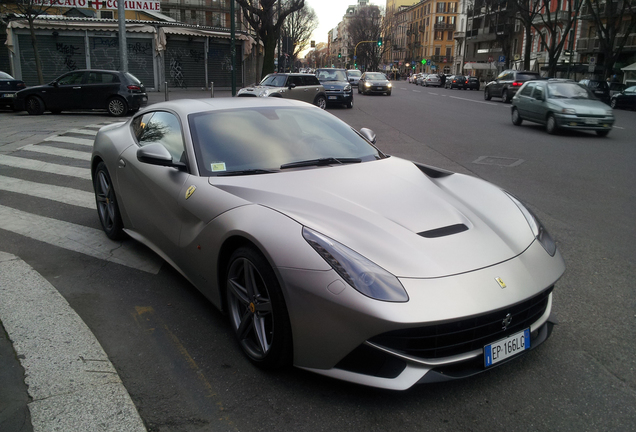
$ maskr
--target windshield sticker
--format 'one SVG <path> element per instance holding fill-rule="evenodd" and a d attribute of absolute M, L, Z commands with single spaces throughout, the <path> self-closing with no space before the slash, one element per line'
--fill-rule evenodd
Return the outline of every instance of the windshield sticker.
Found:
<path fill-rule="evenodd" d="M 219 172 L 226 171 L 226 166 L 224 162 L 213 162 L 215 163 L 211 163 L 211 171 L 214 172 Z"/>

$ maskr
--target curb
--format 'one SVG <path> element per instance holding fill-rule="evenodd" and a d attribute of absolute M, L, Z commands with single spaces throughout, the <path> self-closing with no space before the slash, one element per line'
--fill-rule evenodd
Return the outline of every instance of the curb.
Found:
<path fill-rule="evenodd" d="M 34 431 L 81 431 L 146 432 L 145 427 L 135 407 L 117 372 L 99 343 L 88 327 L 53 286 L 26 263 L 14 255 L 0 251 L 0 318 L 25 371 L 25 381 L 31 401 L 28 405 Z"/>

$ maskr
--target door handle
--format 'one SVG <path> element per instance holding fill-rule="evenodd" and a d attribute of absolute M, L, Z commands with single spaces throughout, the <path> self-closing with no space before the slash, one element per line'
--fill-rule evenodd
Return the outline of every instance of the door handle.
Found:
<path fill-rule="evenodd" d="M 73 87 L 73 89 L 81 89 L 81 86 L 77 87 Z"/>

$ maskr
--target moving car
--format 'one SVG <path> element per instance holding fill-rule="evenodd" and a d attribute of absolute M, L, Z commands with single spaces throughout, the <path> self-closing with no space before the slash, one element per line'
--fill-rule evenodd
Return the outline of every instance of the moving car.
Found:
<path fill-rule="evenodd" d="M 325 89 L 328 104 L 343 104 L 348 108 L 353 108 L 353 93 L 351 84 L 348 81 L 346 69 L 324 68 L 318 68 L 316 71 L 316 76 Z"/>
<path fill-rule="evenodd" d="M 636 109 L 636 86 L 632 86 L 627 88 L 621 92 L 613 95 L 610 101 L 610 106 L 613 108 Z"/>
<path fill-rule="evenodd" d="M 324 110 L 327 104 L 327 96 L 323 87 L 314 75 L 295 73 L 275 73 L 268 75 L 261 81 L 259 85 L 240 89 L 237 93 L 237 97 L 275 97 L 298 100 L 313 104 Z"/>
<path fill-rule="evenodd" d="M 436 74 L 428 74 L 424 80 L 423 81 L 423 85 L 426 87 L 430 86 L 434 86 L 438 87 L 442 84 L 441 83 L 440 77 Z"/>
<path fill-rule="evenodd" d="M 480 88 L 480 82 L 478 77 L 474 76 L 467 76 L 466 79 L 464 86 L 464 89 L 477 90 L 481 89 Z"/>
<path fill-rule="evenodd" d="M 16 92 L 27 87 L 22 80 L 15 79 L 7 73 L 0 71 L 0 106 L 14 108 L 14 104 Z"/>
<path fill-rule="evenodd" d="M 226 311 L 240 349 L 257 367 L 274 368 L 290 364 L 329 377 L 387 389 L 406 389 L 417 383 L 461 378 L 490 369 L 538 347 L 551 334 L 552 291 L 566 268 L 555 243 L 536 217 L 513 195 L 479 179 L 386 155 L 374 145 L 375 135 L 369 128 L 357 131 L 328 112 L 302 102 L 277 98 L 219 98 L 172 101 L 154 104 L 127 121 L 103 127 L 95 138 L 91 166 L 99 220 L 107 236 L 115 240 L 127 235 L 151 248 L 179 271 L 217 307 Z"/>
<path fill-rule="evenodd" d="M 486 84 L 484 91 L 484 99 L 489 101 L 493 97 L 501 97 L 504 103 L 510 103 L 510 102 L 517 91 L 526 81 L 541 79 L 540 73 L 529 71 L 504 70 L 492 81 Z"/>
<path fill-rule="evenodd" d="M 73 71 L 60 76 L 49 84 L 31 87 L 20 91 L 16 94 L 16 109 L 25 110 L 31 115 L 42 115 L 46 110 L 56 114 L 62 111 L 99 109 L 106 110 L 113 116 L 123 116 L 147 105 L 148 98 L 144 85 L 133 75 L 128 72 L 124 72 L 108 70 L 96 70 L 90 69 Z"/>
<path fill-rule="evenodd" d="M 390 96 L 392 91 L 392 84 L 383 73 L 377 72 L 365 72 L 361 77 L 359 82 L 358 89 L 358 93 L 369 94 L 375 93 L 384 94 Z"/>
<path fill-rule="evenodd" d="M 348 79 L 352 86 L 358 86 L 358 83 L 362 73 L 360 70 L 354 69 L 352 70 L 347 70 Z"/>
<path fill-rule="evenodd" d="M 556 134 L 559 129 L 567 129 L 590 130 L 594 131 L 600 136 L 607 136 L 611 130 L 615 120 L 612 109 L 594 97 L 588 89 L 573 81 L 561 79 L 552 79 L 548 80 L 526 82 L 512 100 L 511 115 L 513 124 L 518 126 L 525 120 L 545 124 L 547 133 Z"/>
<path fill-rule="evenodd" d="M 593 93 L 596 98 L 609 105 L 610 103 L 610 88 L 607 82 L 603 80 L 591 79 L 584 79 L 579 81 L 579 84 L 589 89 Z"/>
<path fill-rule="evenodd" d="M 461 75 L 454 75 L 446 79 L 445 84 L 445 88 L 454 89 L 454 88 L 461 89 L 464 87 L 464 84 L 466 80 L 466 77 Z"/>

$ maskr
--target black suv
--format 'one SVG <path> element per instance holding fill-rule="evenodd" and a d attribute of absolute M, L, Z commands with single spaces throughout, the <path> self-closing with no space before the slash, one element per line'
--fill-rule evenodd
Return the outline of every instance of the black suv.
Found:
<path fill-rule="evenodd" d="M 353 93 L 351 84 L 348 81 L 348 76 L 345 69 L 325 68 L 316 69 L 316 76 L 325 89 L 328 104 L 344 104 L 349 108 L 353 108 Z"/>
<path fill-rule="evenodd" d="M 489 100 L 493 97 L 501 97 L 504 103 L 509 103 L 520 87 L 527 81 L 541 79 L 543 79 L 538 72 L 512 70 L 504 70 L 492 81 L 486 84 L 484 91 L 484 99 Z"/>
<path fill-rule="evenodd" d="M 579 84 L 587 88 L 593 93 L 596 98 L 609 105 L 610 103 L 610 88 L 607 82 L 603 80 L 591 79 L 584 79 L 580 81 L 579 80 Z"/>

